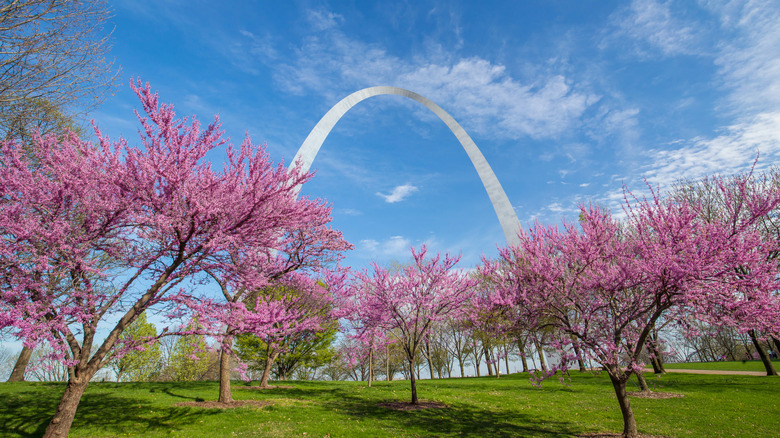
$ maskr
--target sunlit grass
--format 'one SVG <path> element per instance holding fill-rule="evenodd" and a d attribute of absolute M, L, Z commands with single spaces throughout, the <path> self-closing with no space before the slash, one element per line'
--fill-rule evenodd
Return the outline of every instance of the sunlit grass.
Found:
<path fill-rule="evenodd" d="M 710 370 L 733 371 L 757 371 L 764 372 L 765 368 L 763 364 L 760 360 L 752 360 L 748 361 L 734 361 L 712 362 L 673 363 L 671 364 L 665 364 L 664 367 L 668 369 L 691 369 Z M 776 370 L 780 370 L 780 360 L 773 360 L 772 363 Z"/>
<path fill-rule="evenodd" d="M 525 436 L 558 437 L 597 432 L 618 432 L 623 428 L 620 413 L 607 375 L 573 373 L 563 384 L 554 379 L 537 388 L 531 386 L 527 375 L 419 381 L 420 399 L 444 403 L 448 408 L 413 411 L 397 411 L 378 406 L 381 402 L 409 400 L 410 393 L 408 381 L 374 382 L 371 388 L 361 382 L 284 382 L 289 387 L 262 391 L 241 388 L 243 383 L 234 383 L 234 398 L 272 401 L 271 405 L 262 408 L 208 409 L 173 406 L 182 401 L 216 400 L 218 389 L 217 382 L 173 383 L 92 383 L 81 402 L 71 433 L 72 437 L 111 437 L 122 436 L 171 437 L 262 436 L 278 437 L 371 436 L 401 437 L 424 436 Z M 640 432 L 657 435 L 694 437 L 731 436 L 776 436 L 780 426 L 780 407 L 777 401 L 780 379 L 766 377 L 670 374 L 657 378 L 649 375 L 649 382 L 656 391 L 682 393 L 684 398 L 660 399 L 631 398 Z M 64 388 L 62 384 L 36 383 L 2 383 L 0 389 L 0 436 L 29 437 L 42 434 Z"/>

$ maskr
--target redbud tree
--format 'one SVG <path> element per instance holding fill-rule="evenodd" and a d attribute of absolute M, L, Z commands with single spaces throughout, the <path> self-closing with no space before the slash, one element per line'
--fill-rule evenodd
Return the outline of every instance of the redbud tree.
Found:
<path fill-rule="evenodd" d="M 756 220 L 773 208 L 780 199 L 776 191 L 757 192 L 748 190 L 748 176 L 735 185 L 719 184 L 725 198 L 735 200 L 717 217 L 710 221 L 702 221 L 701 205 L 661 198 L 655 190 L 649 199 L 626 199 L 627 219 L 619 223 L 609 212 L 594 207 L 582 208 L 579 224 L 567 223 L 561 228 L 538 225 L 520 234 L 520 244 L 502 251 L 499 262 L 485 262 L 484 275 L 493 275 L 497 285 L 496 305 L 513 305 L 522 324 L 551 330 L 562 357 L 560 368 L 565 368 L 574 357 L 570 352 L 573 343 L 606 369 L 614 388 L 624 421 L 623 435 L 630 438 L 638 435 L 635 419 L 626 391 L 626 383 L 631 375 L 641 371 L 640 355 L 652 329 L 661 318 L 678 319 L 689 316 L 746 330 L 757 324 L 765 331 L 777 330 L 767 324 L 768 316 L 777 315 L 777 266 L 764 255 L 778 243 L 763 239 L 753 226 Z"/>
<path fill-rule="evenodd" d="M 357 274 L 353 286 L 343 300 L 343 316 L 356 327 L 356 336 L 368 336 L 363 345 L 368 345 L 374 340 L 375 334 L 381 331 L 394 335 L 406 354 L 411 378 L 411 404 L 418 404 L 414 366 L 416 357 L 425 341 L 434 322 L 456 316 L 465 309 L 465 304 L 471 300 L 475 292 L 476 280 L 464 273 L 454 269 L 459 257 L 437 255 L 426 260 L 427 249 L 424 245 L 418 252 L 412 248 L 413 263 L 393 275 L 374 263 L 373 272 L 365 271 Z"/>
<path fill-rule="evenodd" d="M 264 149 L 245 139 L 239 147 L 227 146 L 225 163 L 217 170 L 205 158 L 209 152 L 225 146 L 218 118 L 204 129 L 197 120 L 177 119 L 172 106 L 160 103 L 156 94 L 139 82 L 130 84 L 140 100 L 144 115 L 137 114 L 140 124 L 140 146 L 130 146 L 126 140 L 111 141 L 96 128 L 97 144 L 88 143 L 71 134 L 60 140 L 54 137 L 36 138 L 37 162 L 31 163 L 17 144 L 5 141 L 0 148 L 0 268 L 5 286 L 0 293 L 0 326 L 11 326 L 28 347 L 45 340 L 52 344 L 68 369 L 69 381 L 55 414 L 45 432 L 45 436 L 66 437 L 85 387 L 96 372 L 114 357 L 121 333 L 146 310 L 171 299 L 172 292 L 207 268 L 229 271 L 227 254 L 242 248 L 276 248 L 287 230 L 302 229 L 301 218 L 325 214 L 319 202 L 297 199 L 296 187 L 309 179 L 311 175 L 273 164 Z M 111 259 L 105 267 L 94 260 Z"/>

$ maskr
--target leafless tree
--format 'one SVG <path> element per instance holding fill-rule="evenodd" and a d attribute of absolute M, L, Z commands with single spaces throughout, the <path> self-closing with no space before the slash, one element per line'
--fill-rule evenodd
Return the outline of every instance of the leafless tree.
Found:
<path fill-rule="evenodd" d="M 108 57 L 110 32 L 105 32 L 104 25 L 109 16 L 109 9 L 105 0 L 5 0 L 0 6 L 0 134 L 3 139 L 18 139 L 29 135 L 36 129 L 51 133 L 64 125 L 73 126 L 72 117 L 84 114 L 96 106 L 113 86 L 117 73 Z"/>

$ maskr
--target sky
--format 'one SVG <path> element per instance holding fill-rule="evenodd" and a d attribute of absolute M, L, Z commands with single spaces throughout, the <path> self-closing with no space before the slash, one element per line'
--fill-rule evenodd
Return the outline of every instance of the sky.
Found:
<path fill-rule="evenodd" d="M 620 214 L 624 187 L 641 194 L 648 183 L 665 191 L 680 179 L 745 172 L 759 156 L 758 171 L 774 165 L 780 157 L 780 5 L 774 1 L 414 1 L 289 1 L 111 0 L 112 54 L 121 70 L 118 90 L 91 116 L 107 134 L 138 144 L 138 124 L 132 110 L 140 107 L 128 84 L 133 77 L 150 83 L 163 101 L 174 104 L 178 114 L 209 122 L 217 113 L 230 140 L 238 145 L 247 134 L 257 145 L 264 145 L 274 161 L 289 163 L 317 121 L 342 98 L 365 87 L 384 85 L 406 88 L 434 101 L 458 121 L 479 147 L 501 183 L 522 225 L 576 220 L 579 204 L 598 203 Z M 315 177 L 303 187 L 302 195 L 326 200 L 332 207 L 333 224 L 354 246 L 342 264 L 358 268 L 410 259 L 410 246 L 428 245 L 429 251 L 461 254 L 464 269 L 477 265 L 483 255 L 493 257 L 506 241 L 488 197 L 465 152 L 447 126 L 421 104 L 399 96 L 375 96 L 355 106 L 335 125 L 314 162 Z M 225 157 L 218 150 L 208 157 L 217 164 Z"/>

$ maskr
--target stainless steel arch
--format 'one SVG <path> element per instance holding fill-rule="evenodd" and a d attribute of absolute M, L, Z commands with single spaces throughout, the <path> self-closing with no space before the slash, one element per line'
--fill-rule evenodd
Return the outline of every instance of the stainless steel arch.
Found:
<path fill-rule="evenodd" d="M 371 97 L 381 95 L 397 95 L 409 98 L 420 103 L 437 115 L 455 135 L 469 157 L 479 176 L 487 192 L 502 228 L 508 244 L 518 243 L 518 233 L 520 229 L 520 223 L 504 191 L 492 169 L 472 139 L 455 119 L 439 106 L 421 95 L 405 89 L 387 86 L 378 86 L 363 89 L 353 93 L 341 100 L 329 110 L 315 126 L 304 141 L 291 163 L 291 169 L 300 159 L 303 171 L 308 171 L 312 164 L 325 139 L 338 121 L 347 111 L 360 102 Z"/>

